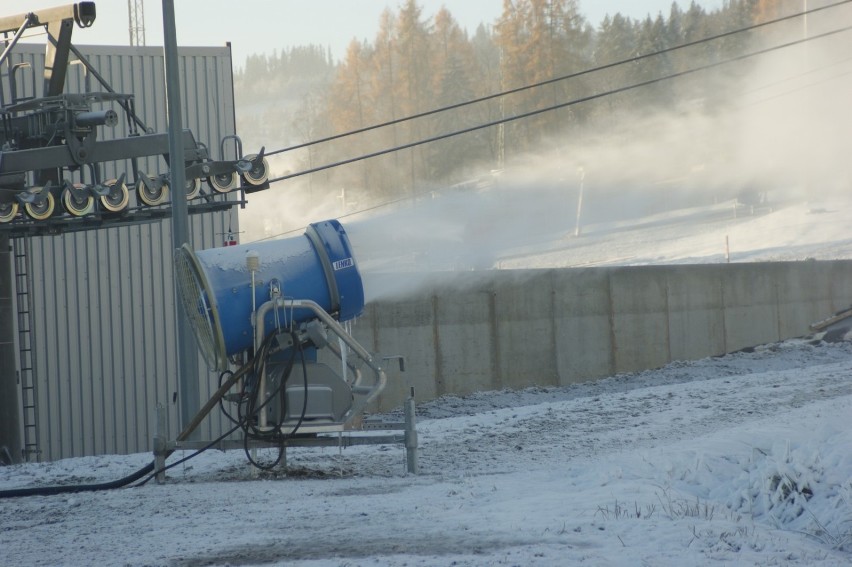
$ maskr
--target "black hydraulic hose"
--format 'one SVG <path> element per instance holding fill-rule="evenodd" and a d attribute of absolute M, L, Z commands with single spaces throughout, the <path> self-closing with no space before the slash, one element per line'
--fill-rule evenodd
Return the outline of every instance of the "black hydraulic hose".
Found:
<path fill-rule="evenodd" d="M 293 332 L 293 340 L 294 344 L 291 350 L 290 358 L 284 370 L 278 387 L 260 406 L 254 408 L 253 404 L 248 404 L 244 433 L 244 450 L 247 460 L 255 467 L 262 470 L 273 470 L 281 461 L 284 455 L 286 441 L 297 432 L 304 420 L 307 408 L 308 386 L 307 371 L 302 343 Z M 285 386 L 292 372 L 295 360 L 296 347 L 301 356 L 304 380 L 304 394 L 301 414 L 298 421 L 290 433 L 283 435 L 279 432 L 284 422 L 285 406 Z M 276 395 L 280 395 L 281 404 L 279 421 L 274 432 L 262 432 L 250 424 L 250 418 L 258 414 Z M 272 463 L 264 464 L 259 463 L 252 457 L 249 446 L 249 439 L 279 442 L 279 451 L 278 456 Z"/>
<path fill-rule="evenodd" d="M 63 485 L 20 488 L 0 491 L 0 498 L 7 498 L 33 496 L 47 496 L 70 493 L 89 492 L 108 490 L 120 488 L 128 485 L 140 479 L 153 471 L 155 466 L 153 461 L 134 473 L 118 480 L 103 483 L 79 485 Z"/>
<path fill-rule="evenodd" d="M 125 487 L 156 471 L 155 470 L 155 462 L 153 461 L 132 474 L 114 481 L 94 484 L 72 485 L 60 485 L 37 487 L 30 487 L 6 490 L 0 491 L 0 499 L 7 498 L 33 496 L 47 496 L 63 494 L 109 490 Z M 183 440 L 191 434 L 203 418 L 218 401 L 225 392 L 233 386 L 236 381 L 244 375 L 248 368 L 247 364 L 230 377 L 199 412 L 193 420 L 178 437 L 178 440 Z"/>
<path fill-rule="evenodd" d="M 227 409 L 224 402 L 224 397 L 220 398 L 218 403 L 220 410 L 226 417 L 231 423 L 235 424 L 239 423 L 239 420 L 233 417 Z M 226 375 L 229 376 L 233 376 L 233 372 L 230 370 L 225 370 L 219 374 L 219 386 L 220 388 Z M 242 403 L 241 399 L 237 399 L 238 403 Z M 240 395 L 242 396 L 242 392 Z"/>

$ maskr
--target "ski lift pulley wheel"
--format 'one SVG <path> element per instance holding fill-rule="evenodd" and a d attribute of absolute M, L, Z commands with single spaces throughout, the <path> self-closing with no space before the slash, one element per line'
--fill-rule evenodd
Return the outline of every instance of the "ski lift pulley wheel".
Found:
<path fill-rule="evenodd" d="M 190 178 L 186 180 L 186 198 L 188 201 L 198 197 L 201 191 L 202 183 L 201 178 Z"/>
<path fill-rule="evenodd" d="M 74 188 L 81 191 L 73 191 L 69 188 L 65 188 L 62 193 L 62 203 L 65 210 L 71 215 L 81 217 L 91 213 L 94 209 L 94 197 L 83 190 L 84 186 L 82 183 L 74 183 Z"/>
<path fill-rule="evenodd" d="M 17 214 L 18 214 L 19 206 L 17 202 L 11 202 L 9 203 L 0 203 L 0 223 L 7 223 L 13 221 Z"/>
<path fill-rule="evenodd" d="M 39 203 L 26 203 L 24 208 L 28 215 L 35 220 L 44 220 L 52 216 L 55 210 L 55 199 L 52 193 L 48 192 L 46 197 Z"/>
<path fill-rule="evenodd" d="M 246 183 L 255 186 L 261 185 L 268 180 L 269 168 L 267 159 L 264 157 L 259 165 L 253 164 L 251 169 L 243 174 Z M 253 162 L 257 157 L 257 153 L 251 155 L 245 156 L 245 160 Z"/>
<path fill-rule="evenodd" d="M 120 212 L 128 206 L 129 202 L 129 190 L 124 182 L 119 184 L 117 179 L 110 179 L 103 184 L 110 190 L 107 195 L 100 197 L 100 201 L 103 208 L 109 212 Z"/>
<path fill-rule="evenodd" d="M 235 171 L 231 172 L 218 174 L 208 177 L 208 182 L 213 190 L 218 193 L 228 193 L 239 185 L 239 174 Z"/>
<path fill-rule="evenodd" d="M 141 178 L 136 184 L 137 199 L 147 206 L 157 206 L 167 201 L 169 189 L 168 183 L 159 181 L 155 176 L 148 176 L 148 179 L 153 182 L 151 188 Z"/>

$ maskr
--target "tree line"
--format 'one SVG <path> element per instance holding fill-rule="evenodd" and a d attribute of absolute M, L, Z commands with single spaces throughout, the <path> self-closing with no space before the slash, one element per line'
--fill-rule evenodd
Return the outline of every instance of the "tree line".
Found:
<path fill-rule="evenodd" d="M 416 0 L 406 0 L 397 11 L 389 9 L 382 14 L 373 41 L 352 40 L 342 60 L 335 64 L 327 50 L 314 45 L 265 56 L 251 56 L 235 78 L 238 104 L 255 111 L 240 112 L 238 131 L 249 131 L 270 146 L 270 141 L 290 145 L 392 121 L 663 50 L 777 17 L 796 8 L 779 0 L 727 0 L 719 10 L 709 11 L 694 2 L 685 8 L 673 1 L 669 13 L 637 19 L 615 13 L 594 26 L 581 14 L 577 0 L 504 0 L 501 16 L 491 24 L 482 23 L 471 33 L 462 29 L 446 7 L 428 17 Z M 728 100 L 737 87 L 736 75 L 748 73 L 742 65 L 733 71 L 698 73 L 673 81 L 664 81 L 521 119 L 314 174 L 314 185 L 358 196 L 362 206 L 462 181 L 477 171 L 498 169 L 515 157 L 535 149 L 557 145 L 577 131 L 610 131 L 627 118 L 660 109 L 700 107 L 708 111 Z M 299 151 L 291 168 L 308 168 L 390 148 L 643 83 L 740 54 L 754 39 L 754 34 L 741 34 L 640 60 L 398 124 Z"/>

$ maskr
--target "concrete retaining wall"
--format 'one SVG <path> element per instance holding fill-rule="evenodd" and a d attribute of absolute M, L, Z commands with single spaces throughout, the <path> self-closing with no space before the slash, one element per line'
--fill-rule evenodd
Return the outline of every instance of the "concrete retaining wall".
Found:
<path fill-rule="evenodd" d="M 399 406 L 412 385 L 421 401 L 452 393 L 461 395 L 483 390 L 569 384 L 624 373 L 659 367 L 675 360 L 692 360 L 807 334 L 808 325 L 852 304 L 852 261 L 808 262 L 792 263 L 721 264 L 457 273 L 444 283 L 420 284 L 420 290 L 403 299 L 372 301 L 352 332 L 367 348 L 386 355 L 405 354 L 407 372 L 399 374 L 391 364 L 389 386 L 378 402 L 380 411 Z M 416 276 L 365 277 L 365 287 L 381 282 L 382 288 L 409 287 Z"/>

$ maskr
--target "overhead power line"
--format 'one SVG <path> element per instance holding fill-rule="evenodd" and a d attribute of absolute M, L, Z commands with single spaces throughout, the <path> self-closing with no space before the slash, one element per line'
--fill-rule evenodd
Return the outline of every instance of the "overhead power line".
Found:
<path fill-rule="evenodd" d="M 791 20 L 851 3 L 852 0 L 842 0 L 835 3 L 811 9 L 707 37 L 675 46 L 617 61 L 565 75 L 530 84 L 478 98 L 442 107 L 381 123 L 341 133 L 272 151 L 265 154 L 269 156 L 332 141 L 421 118 L 514 94 L 540 87 L 580 77 L 624 65 L 636 62 L 754 30 L 768 26 Z"/>

